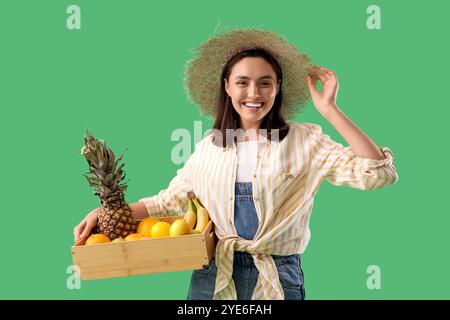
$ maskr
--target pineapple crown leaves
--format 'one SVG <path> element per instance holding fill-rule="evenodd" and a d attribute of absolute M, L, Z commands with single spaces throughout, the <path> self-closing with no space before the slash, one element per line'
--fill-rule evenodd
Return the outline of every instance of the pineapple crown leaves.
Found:
<path fill-rule="evenodd" d="M 122 154 L 116 159 L 113 152 L 106 144 L 104 140 L 94 138 L 87 129 L 87 136 L 84 137 L 85 145 L 81 150 L 81 154 L 85 157 L 89 165 L 90 170 L 88 174 L 84 174 L 89 183 L 89 185 L 95 187 L 95 195 L 99 196 L 103 198 L 118 193 L 122 193 L 126 190 L 128 181 L 121 184 L 119 183 L 124 180 L 126 176 L 123 170 L 125 163 L 123 163 L 117 168 L 118 164 L 122 160 L 123 154 Z"/>

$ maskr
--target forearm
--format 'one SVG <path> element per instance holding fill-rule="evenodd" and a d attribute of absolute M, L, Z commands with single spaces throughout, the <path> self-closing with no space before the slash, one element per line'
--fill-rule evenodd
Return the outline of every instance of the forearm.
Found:
<path fill-rule="evenodd" d="M 130 206 L 132 210 L 136 220 L 138 221 L 143 219 L 149 217 L 148 211 L 147 210 L 143 202 L 139 201 L 138 202 L 130 204 Z"/>
<path fill-rule="evenodd" d="M 327 113 L 323 115 L 327 120 L 341 135 L 349 145 L 357 157 L 379 160 L 386 159 L 382 152 L 376 144 L 361 130 L 340 110 L 338 106 L 333 106 L 333 108 L 329 108 Z"/>

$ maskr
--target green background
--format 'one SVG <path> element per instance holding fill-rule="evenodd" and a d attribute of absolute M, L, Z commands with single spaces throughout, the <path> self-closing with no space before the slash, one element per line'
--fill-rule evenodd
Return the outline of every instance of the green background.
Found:
<path fill-rule="evenodd" d="M 192 57 L 191 50 L 223 27 L 261 27 L 280 33 L 310 55 L 314 62 L 337 72 L 340 85 L 337 105 L 380 146 L 387 146 L 393 150 L 400 179 L 396 185 L 377 191 L 362 191 L 323 183 L 317 195 L 310 224 L 313 237 L 302 259 L 307 299 L 449 299 L 450 282 L 448 186 L 449 174 L 446 165 L 449 156 L 447 127 L 450 114 L 447 93 L 450 52 L 445 40 L 450 3 L 443 1 L 214 1 L 42 1 L 0 1 L 0 99 L 2 150 L 0 159 L 2 171 L 0 298 L 49 299 L 186 299 L 191 271 L 157 274 L 82 282 L 80 291 L 66 289 L 67 267 L 72 264 L 70 247 L 73 243 L 72 229 L 89 212 L 100 204 L 82 174 L 87 171 L 87 164 L 80 154 L 85 130 L 89 129 L 96 137 L 105 139 L 117 154 L 128 148 L 125 157 L 127 177 L 131 179 L 126 195 L 128 203 L 155 194 L 165 187 L 180 166 L 171 162 L 171 150 L 179 142 L 171 141 L 171 133 L 178 128 L 186 128 L 193 134 L 194 121 L 203 121 L 203 132 L 212 125 L 212 120 L 202 117 L 195 106 L 187 101 L 182 82 L 184 63 Z M 310 103 L 305 111 L 292 120 L 317 123 L 336 141 L 346 143 Z M 366 27 L 367 7 L 375 3 L 381 7 L 382 30 L 370 30 Z M 81 30 L 68 30 L 66 9 L 71 3 L 81 7 Z M 366 285 L 368 265 L 381 267 L 381 290 L 369 290 Z"/>

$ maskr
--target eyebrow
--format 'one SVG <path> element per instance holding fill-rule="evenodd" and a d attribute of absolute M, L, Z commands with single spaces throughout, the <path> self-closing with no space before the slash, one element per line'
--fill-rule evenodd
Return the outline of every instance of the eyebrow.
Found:
<path fill-rule="evenodd" d="M 269 75 L 266 75 L 261 77 L 257 80 L 266 79 L 273 79 L 273 77 Z M 245 76 L 238 76 L 234 78 L 236 79 L 235 80 L 247 79 L 251 79 L 249 77 Z"/>

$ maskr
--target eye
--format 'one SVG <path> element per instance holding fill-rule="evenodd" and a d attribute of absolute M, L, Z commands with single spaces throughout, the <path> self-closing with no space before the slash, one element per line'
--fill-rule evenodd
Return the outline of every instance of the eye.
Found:
<path fill-rule="evenodd" d="M 268 82 L 265 82 L 261 84 L 264 86 L 268 86 L 272 83 Z"/>

